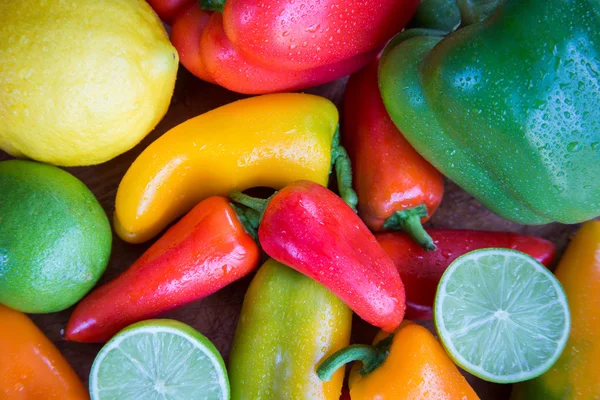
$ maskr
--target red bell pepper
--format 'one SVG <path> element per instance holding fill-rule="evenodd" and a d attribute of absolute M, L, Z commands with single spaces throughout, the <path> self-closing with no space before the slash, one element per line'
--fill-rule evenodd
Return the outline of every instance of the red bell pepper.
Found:
<path fill-rule="evenodd" d="M 203 200 L 153 244 L 133 265 L 117 278 L 95 290 L 78 304 L 69 320 L 65 335 L 68 340 L 80 342 L 104 342 L 129 324 L 158 315 L 209 295 L 251 272 L 258 264 L 260 251 L 252 236 L 246 232 L 235 211 L 226 198 L 214 196 Z"/>
<path fill-rule="evenodd" d="M 339 197 L 321 185 L 307 181 L 299 181 L 289 185 L 270 198 L 270 201 L 249 198 L 241 193 L 232 193 L 230 198 L 263 213 L 258 232 L 259 241 L 264 251 L 271 257 L 321 283 L 348 305 L 356 314 L 366 321 L 391 333 L 402 321 L 405 309 L 405 298 L 404 287 L 394 264 L 356 213 Z"/>
<path fill-rule="evenodd" d="M 551 242 L 535 236 L 504 232 L 457 230 L 445 229 L 429 229 L 428 232 L 438 249 L 434 252 L 426 252 L 420 247 L 405 233 L 385 233 L 376 235 L 377 240 L 392 259 L 406 287 L 406 301 L 407 305 L 406 318 L 411 319 L 431 319 L 434 297 L 440 278 L 450 263 L 460 256 L 473 250 L 484 248 L 507 248 L 524 252 L 546 266 L 551 264 L 555 256 L 555 247 Z"/>
<path fill-rule="evenodd" d="M 372 59 L 388 40 L 405 26 L 416 10 L 420 0 L 387 0 L 374 3 L 361 0 L 325 0 L 317 2 L 310 0 L 274 0 L 267 2 L 260 0 L 202 0 L 200 5 L 196 2 L 169 0 L 151 0 L 151 5 L 163 19 L 172 22 L 171 40 L 178 50 L 181 62 L 188 70 L 203 80 L 214 82 L 231 90 L 248 94 L 256 94 L 301 89 L 329 82 L 358 70 Z"/>
<path fill-rule="evenodd" d="M 405 230 L 422 246 L 428 250 L 434 250 L 435 246 L 421 225 L 433 214 L 441 202 L 444 190 L 442 176 L 435 168 L 419 155 L 398 130 L 388 115 L 380 95 L 377 78 L 378 60 L 374 60 L 367 67 L 351 76 L 346 87 L 344 102 L 343 144 L 349 154 L 353 167 L 354 188 L 358 196 L 358 213 L 372 231 L 379 232 L 385 230 Z"/>

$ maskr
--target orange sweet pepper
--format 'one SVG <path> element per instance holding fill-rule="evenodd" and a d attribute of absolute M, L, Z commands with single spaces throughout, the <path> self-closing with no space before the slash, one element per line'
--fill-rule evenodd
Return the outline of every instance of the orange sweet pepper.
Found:
<path fill-rule="evenodd" d="M 352 345 L 335 353 L 319 366 L 317 373 L 321 379 L 328 380 L 335 371 L 348 362 L 358 360 L 362 362 L 362 368 L 354 364 L 349 379 L 350 396 L 352 400 L 365 400 L 369 399 L 390 400 L 434 399 L 439 400 L 461 400 L 480 399 L 447 355 L 440 344 L 428 330 L 421 326 L 405 320 L 393 336 L 381 331 L 374 340 L 374 346 Z"/>
<path fill-rule="evenodd" d="M 24 400 L 28 399 L 43 400 L 69 400 L 90 399 L 87 390 L 71 367 L 52 343 L 25 314 L 0 305 L 0 399 L 5 400 Z"/>

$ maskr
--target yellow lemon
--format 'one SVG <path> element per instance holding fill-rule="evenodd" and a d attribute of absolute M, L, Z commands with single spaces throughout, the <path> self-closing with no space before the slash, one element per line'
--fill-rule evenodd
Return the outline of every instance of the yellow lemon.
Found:
<path fill-rule="evenodd" d="M 108 160 L 130 149 L 154 128 L 167 111 L 174 88 L 178 63 L 177 52 L 171 44 L 163 26 L 149 5 L 143 0 L 0 0 L 0 114 L 0 148 L 17 157 L 25 157 L 62 166 L 75 166 L 97 164 Z"/>

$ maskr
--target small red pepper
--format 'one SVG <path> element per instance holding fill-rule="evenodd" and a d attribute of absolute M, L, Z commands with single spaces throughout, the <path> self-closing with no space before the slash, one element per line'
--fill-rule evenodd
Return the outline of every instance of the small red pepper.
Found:
<path fill-rule="evenodd" d="M 78 304 L 69 320 L 65 335 L 68 340 L 80 342 L 104 342 L 129 324 L 158 315 L 209 295 L 251 272 L 258 264 L 260 251 L 252 236 L 246 232 L 235 211 L 226 198 L 216 196 L 205 199 L 197 205 L 158 240 L 129 268 L 117 278 L 95 290 Z"/>
<path fill-rule="evenodd" d="M 289 185 L 267 200 L 249 198 L 241 193 L 232 193 L 230 197 L 234 200 L 263 213 L 258 232 L 259 241 L 264 251 L 271 257 L 321 283 L 348 305 L 362 319 L 389 332 L 397 328 L 403 318 L 405 309 L 405 298 L 404 287 L 397 271 L 391 260 L 359 217 L 343 200 L 325 187 L 309 181 L 299 181 Z"/>
<path fill-rule="evenodd" d="M 324 0 L 318 3 L 311 0 L 273 0 L 266 2 L 259 0 L 203 0 L 199 1 L 181 0 L 151 0 L 150 3 L 162 19 L 172 24 L 171 39 L 179 54 L 181 62 L 190 72 L 204 80 L 218 84 L 234 91 L 249 94 L 258 94 L 301 89 L 329 82 L 356 71 L 369 62 L 392 36 L 403 28 L 415 12 L 418 5 L 419 0 L 384 0 L 375 4 L 362 0 Z"/>
<path fill-rule="evenodd" d="M 524 252 L 546 266 L 551 264 L 555 256 L 555 246 L 547 240 L 534 236 L 504 232 L 480 231 L 441 229 L 431 229 L 427 231 L 437 247 L 437 251 L 427 252 L 420 247 L 405 233 L 385 233 L 376 235 L 377 240 L 392 259 L 406 287 L 406 299 L 407 306 L 406 317 L 410 319 L 431 319 L 435 294 L 440 278 L 450 263 L 460 256 L 473 250 L 484 248 L 507 248 Z"/>
<path fill-rule="evenodd" d="M 435 246 L 421 225 L 433 214 L 441 202 L 444 190 L 442 176 L 435 168 L 419 155 L 398 130 L 388 115 L 380 95 L 377 79 L 378 60 L 374 60 L 368 66 L 351 76 L 346 87 L 344 102 L 344 120 L 342 140 L 352 162 L 354 187 L 358 196 L 358 212 L 369 228 L 376 233 L 385 230 L 405 230 L 422 246 L 428 250 L 434 250 Z"/>

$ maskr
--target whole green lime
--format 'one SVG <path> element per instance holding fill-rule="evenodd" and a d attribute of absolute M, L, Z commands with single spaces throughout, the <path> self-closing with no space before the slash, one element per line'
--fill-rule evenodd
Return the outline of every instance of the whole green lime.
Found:
<path fill-rule="evenodd" d="M 70 174 L 56 167 L 29 161 L 12 160 L 0 162 L 0 303 L 23 312 L 34 313 L 46 313 L 64 310 L 77 302 L 93 287 L 106 268 L 110 254 L 112 238 L 110 226 L 106 215 L 95 197 L 83 183 Z"/>

